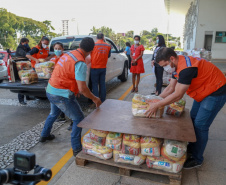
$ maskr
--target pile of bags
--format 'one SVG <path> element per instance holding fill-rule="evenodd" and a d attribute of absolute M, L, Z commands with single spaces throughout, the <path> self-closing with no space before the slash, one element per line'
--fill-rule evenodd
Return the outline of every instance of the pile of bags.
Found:
<path fill-rule="evenodd" d="M 96 130 L 92 129 L 88 134 L 83 137 L 83 142 L 82 144 L 83 148 L 83 152 L 86 154 L 92 155 L 101 159 L 107 160 L 113 157 L 114 162 L 119 163 L 123 163 L 135 165 L 141 165 L 146 162 L 148 168 L 160 169 L 164 171 L 175 173 L 180 172 L 186 159 L 187 143 L 178 141 L 157 138 L 151 137 L 126 134 Z"/>
<path fill-rule="evenodd" d="M 20 70 L 28 70 L 32 69 L 31 66 L 31 62 L 29 61 L 19 61 L 21 62 L 16 62 L 16 66 L 19 73 Z"/>
<path fill-rule="evenodd" d="M 35 69 L 37 73 L 38 77 L 38 78 L 43 79 L 50 79 L 52 73 L 54 69 L 55 63 L 50 61 L 49 61 L 47 62 L 46 62 L 35 64 Z"/>
<path fill-rule="evenodd" d="M 185 106 L 186 102 L 184 98 L 183 98 L 178 101 L 171 104 L 167 106 L 166 113 L 166 114 L 173 115 L 177 117 L 180 117 L 181 115 L 184 111 Z"/>
<path fill-rule="evenodd" d="M 158 96 L 152 95 L 148 95 L 146 96 L 138 94 L 135 94 L 132 100 L 132 114 L 135 116 L 142 117 L 146 117 L 145 113 L 147 110 L 149 106 L 149 103 L 154 103 L 159 102 L 162 98 Z M 156 117 L 161 118 L 163 114 L 164 110 L 164 107 L 161 107 L 157 112 Z M 154 115 L 153 116 L 154 118 Z"/>

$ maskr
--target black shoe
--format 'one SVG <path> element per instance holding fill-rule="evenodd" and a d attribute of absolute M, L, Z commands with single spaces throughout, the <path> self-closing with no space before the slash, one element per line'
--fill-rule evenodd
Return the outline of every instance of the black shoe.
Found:
<path fill-rule="evenodd" d="M 19 103 L 22 105 L 27 105 L 27 103 L 23 101 Z"/>
<path fill-rule="evenodd" d="M 57 118 L 57 120 L 55 122 L 65 123 L 66 121 L 66 119 L 64 118 Z"/>
<path fill-rule="evenodd" d="M 72 130 L 72 128 L 73 122 L 71 122 L 70 126 L 66 129 L 70 131 Z"/>
<path fill-rule="evenodd" d="M 78 150 L 73 150 L 73 154 L 75 158 L 79 152 L 82 151 L 82 148 Z"/>
<path fill-rule="evenodd" d="M 39 141 L 41 142 L 45 142 L 47 140 L 51 140 L 55 139 L 55 136 L 52 134 L 51 134 L 47 137 L 40 137 Z"/>
<path fill-rule="evenodd" d="M 202 163 L 198 163 L 194 158 L 190 158 L 186 160 L 183 167 L 185 169 L 190 169 L 199 167 L 203 164 Z"/>

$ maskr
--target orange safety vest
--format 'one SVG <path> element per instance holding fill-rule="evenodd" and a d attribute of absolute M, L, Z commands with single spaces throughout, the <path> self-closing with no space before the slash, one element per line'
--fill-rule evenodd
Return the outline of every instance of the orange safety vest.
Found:
<path fill-rule="evenodd" d="M 55 56 L 50 59 L 50 61 L 55 63 L 55 65 L 56 65 L 60 58 L 61 57 L 62 57 L 64 53 L 63 52 L 60 56 L 60 57 Z"/>
<path fill-rule="evenodd" d="M 110 50 L 111 50 L 111 46 L 103 41 L 104 40 L 98 40 L 95 44 L 93 51 L 91 53 L 91 68 L 106 68 L 107 63 Z"/>
<path fill-rule="evenodd" d="M 49 53 L 49 48 L 48 47 L 46 48 L 41 48 L 37 45 L 34 47 L 36 48 L 40 51 L 39 52 L 32 55 L 32 57 L 36 58 L 37 59 L 44 59 L 48 57 Z M 34 69 L 35 67 L 36 62 L 33 60 L 31 60 L 31 64 Z"/>
<path fill-rule="evenodd" d="M 198 102 L 200 102 L 205 98 L 226 84 L 226 79 L 224 75 L 215 65 L 210 62 L 206 61 L 205 59 L 192 57 L 184 56 L 179 55 L 178 58 L 179 58 L 176 72 L 173 73 L 174 76 L 178 81 L 179 77 L 179 73 L 184 69 L 192 67 L 196 67 L 198 68 L 198 72 L 197 77 L 192 79 L 191 83 L 186 93 L 192 98 L 196 100 Z"/>
<path fill-rule="evenodd" d="M 75 77 L 75 64 L 80 61 L 85 62 L 85 57 L 81 50 L 79 48 L 78 50 L 74 50 L 70 52 L 66 53 L 61 57 L 56 65 L 54 70 L 49 81 L 49 84 L 53 87 L 60 89 L 68 89 L 76 94 L 79 92 L 77 84 Z"/>

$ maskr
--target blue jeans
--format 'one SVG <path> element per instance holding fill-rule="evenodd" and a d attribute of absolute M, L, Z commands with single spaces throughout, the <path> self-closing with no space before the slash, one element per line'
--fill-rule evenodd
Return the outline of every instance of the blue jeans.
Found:
<path fill-rule="evenodd" d="M 94 68 L 92 69 L 91 67 L 91 77 L 93 93 L 95 96 L 100 97 L 101 101 L 104 102 L 106 98 L 106 89 L 105 80 L 106 72 L 106 68 Z M 100 93 L 98 90 L 98 84 L 99 86 Z"/>
<path fill-rule="evenodd" d="M 73 122 L 71 136 L 71 141 L 72 149 L 76 151 L 76 150 L 80 150 L 82 148 L 81 141 L 81 134 L 82 128 L 78 127 L 77 128 L 77 124 L 81 122 L 84 118 L 84 115 L 76 99 L 75 95 L 70 96 L 72 97 L 67 98 L 59 96 L 46 93 L 49 100 L 51 104 L 51 111 L 49 115 L 46 120 L 44 127 L 41 134 L 41 137 L 48 137 L 50 134 L 52 127 L 53 124 L 58 117 L 61 113 L 61 111 L 65 113 Z"/>
<path fill-rule="evenodd" d="M 225 95 L 217 96 L 207 96 L 204 100 L 200 102 L 194 101 L 190 114 L 193 122 L 194 127 L 197 140 L 195 143 L 189 143 L 189 148 L 191 149 L 193 158 L 195 158 L 197 162 L 201 164 L 203 161 L 203 154 L 206 147 L 206 145 L 208 141 L 208 136 L 209 128 L 214 120 L 218 113 L 224 105 L 226 101 L 226 93 Z"/>

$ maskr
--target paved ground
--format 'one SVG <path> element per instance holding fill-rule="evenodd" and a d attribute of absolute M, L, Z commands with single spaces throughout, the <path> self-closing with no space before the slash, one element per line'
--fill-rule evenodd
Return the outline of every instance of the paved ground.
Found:
<path fill-rule="evenodd" d="M 29 102 L 28 106 L 20 106 L 17 102 L 17 95 L 5 90 L 0 90 L 1 97 L 0 100 L 0 114 L 1 118 L 0 123 L 0 162 L 3 156 L 9 156 L 11 155 L 10 151 L 15 151 L 20 146 L 28 149 L 36 154 L 36 160 L 38 164 L 47 168 L 52 168 L 55 164 L 60 166 L 62 161 L 59 162 L 71 148 L 70 141 L 70 133 L 67 129 L 69 122 L 63 124 L 55 123 L 55 131 L 53 132 L 56 136 L 55 140 L 43 144 L 37 142 L 38 137 L 43 126 L 43 122 L 49 113 L 49 105 L 48 101 L 44 101 L 38 100 Z M 205 163 L 200 169 L 196 170 L 183 171 L 183 184 L 199 185 L 214 184 L 220 185 L 225 184 L 226 178 L 224 175 L 226 171 L 226 161 L 224 156 L 226 156 L 226 150 L 224 146 L 226 146 L 225 131 L 226 127 L 225 123 L 226 105 L 218 115 L 210 129 L 209 140 L 205 154 Z M 124 184 L 137 185 L 155 184 L 148 181 L 140 180 L 136 180 L 132 178 L 122 177 L 104 172 L 90 170 L 75 166 L 74 159 L 71 152 L 69 159 L 63 167 L 54 167 L 54 169 L 58 169 L 60 170 L 54 178 L 48 184 L 70 185 L 79 184 L 86 185 L 87 184 L 98 185 Z M 144 94 L 150 94 L 154 89 L 155 79 L 150 66 L 150 55 L 145 55 L 145 66 L 146 74 L 150 74 L 149 76 L 142 78 L 139 88 L 139 93 Z M 132 85 L 131 74 L 128 81 L 123 83 L 116 79 L 108 83 L 108 91 L 107 98 L 116 99 L 120 98 L 124 92 Z M 88 106 L 88 104 L 84 103 L 84 109 L 87 116 L 93 109 Z M 192 101 L 190 98 L 186 97 L 187 101 L 186 107 L 191 109 Z M 127 101 L 131 101 L 133 94 L 129 93 L 124 100 Z M 225 69 L 226 64 L 216 63 L 221 69 Z M 7 158 L 9 167 L 13 167 L 9 163 L 13 160 L 9 158 Z M 160 178 L 152 177 L 158 182 L 163 180 Z M 83 134 L 87 132 L 87 130 L 83 130 Z M 0 163 L 0 167 L 5 165 Z"/>

